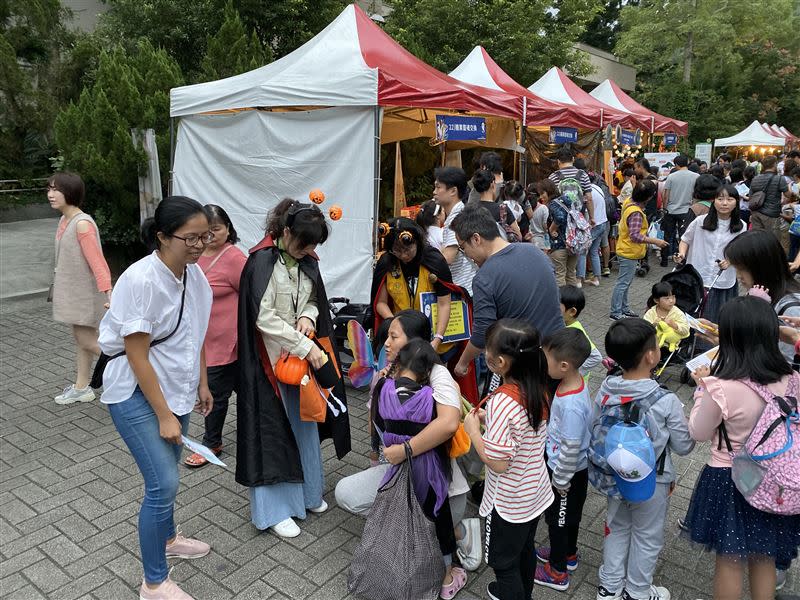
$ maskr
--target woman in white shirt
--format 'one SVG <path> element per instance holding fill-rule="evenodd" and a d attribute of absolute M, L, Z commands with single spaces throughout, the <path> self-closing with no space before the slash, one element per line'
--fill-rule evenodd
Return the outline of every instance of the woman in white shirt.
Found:
<path fill-rule="evenodd" d="M 182 449 L 182 437 L 188 430 L 190 412 L 194 408 L 205 416 L 210 412 L 213 401 L 207 382 L 203 343 L 211 311 L 212 291 L 201 269 L 195 264 L 213 236 L 201 204 L 189 198 L 174 195 L 162 201 L 151 218 L 142 225 L 142 239 L 154 251 L 128 268 L 119 279 L 112 295 L 110 309 L 99 326 L 99 346 L 109 358 L 103 376 L 104 392 L 100 400 L 108 406 L 113 422 L 137 463 L 144 479 L 145 493 L 139 516 L 139 537 L 144 576 L 138 597 L 145 600 L 192 600 L 169 577 L 167 557 L 191 559 L 205 556 L 211 550 L 208 544 L 182 536 L 176 529 L 173 514 L 179 478 L 177 465 Z"/>
<path fill-rule="evenodd" d="M 675 258 L 676 262 L 685 261 L 696 269 L 703 279 L 704 286 L 709 290 L 703 313 L 703 317 L 716 324 L 721 306 L 730 299 L 738 295 L 736 276 L 736 270 L 730 266 L 724 255 L 724 249 L 730 241 L 745 231 L 745 224 L 740 218 L 739 195 L 735 187 L 730 184 L 720 186 L 707 214 L 699 216 L 690 223 L 680 240 L 679 251 Z M 717 278 L 720 269 L 724 269 L 722 274 Z"/>

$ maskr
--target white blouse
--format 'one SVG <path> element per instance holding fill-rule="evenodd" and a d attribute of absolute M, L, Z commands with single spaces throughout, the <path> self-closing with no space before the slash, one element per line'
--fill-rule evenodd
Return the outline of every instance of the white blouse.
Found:
<path fill-rule="evenodd" d="M 719 219 L 716 231 L 709 231 L 702 229 L 702 224 L 708 215 L 701 215 L 694 219 L 689 225 L 681 238 L 682 242 L 689 244 L 686 261 L 694 267 L 702 277 L 705 287 L 709 287 L 716 277 L 720 267 L 715 261 L 724 259 L 724 249 L 729 242 L 746 230 L 746 227 L 742 221 L 742 227 L 739 232 L 733 233 L 729 231 L 730 220 Z M 732 266 L 724 271 L 714 285 L 714 289 L 730 289 L 736 282 L 736 270 Z"/>
<path fill-rule="evenodd" d="M 101 350 L 110 356 L 124 350 L 124 338 L 135 333 L 148 333 L 152 341 L 169 335 L 178 323 L 183 289 L 182 278 L 177 278 L 154 252 L 132 265 L 122 274 L 112 292 L 110 308 L 100 323 L 98 340 Z M 149 359 L 156 373 L 162 392 L 171 411 L 178 416 L 190 413 L 196 403 L 200 374 L 200 356 L 208 325 L 212 302 L 212 290 L 202 270 L 195 264 L 189 264 L 186 271 L 186 292 L 182 319 L 175 334 L 163 343 L 150 348 Z M 126 356 L 109 361 L 103 376 L 104 391 L 100 400 L 106 404 L 119 403 L 130 398 L 138 384 Z"/>

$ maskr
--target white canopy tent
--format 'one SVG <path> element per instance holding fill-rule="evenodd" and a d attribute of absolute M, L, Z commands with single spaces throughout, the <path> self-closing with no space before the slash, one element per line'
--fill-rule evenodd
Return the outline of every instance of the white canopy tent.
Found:
<path fill-rule="evenodd" d="M 350 5 L 324 30 L 294 52 L 266 66 L 227 79 L 171 89 L 171 118 L 179 117 L 173 168 L 173 192 L 225 207 L 242 239 L 242 247 L 250 248 L 263 238 L 265 216 L 284 196 L 307 202 L 310 189 L 320 188 L 327 196 L 323 211 L 335 203 L 343 208 L 343 218 L 331 224 L 331 236 L 318 250 L 329 296 L 346 296 L 354 302 L 369 302 L 379 185 L 380 143 L 435 134 L 435 113 L 460 113 L 487 115 L 487 140 L 499 136 L 515 144 L 514 123 L 523 113 L 521 99 L 505 93 L 463 84 L 423 63 L 392 40 L 358 6 Z"/>
<path fill-rule="evenodd" d="M 774 135 L 767 132 L 758 121 L 753 121 L 748 127 L 735 135 L 724 138 L 719 138 L 714 141 L 714 147 L 754 146 L 772 146 L 783 147 L 786 142 L 785 138 Z"/>

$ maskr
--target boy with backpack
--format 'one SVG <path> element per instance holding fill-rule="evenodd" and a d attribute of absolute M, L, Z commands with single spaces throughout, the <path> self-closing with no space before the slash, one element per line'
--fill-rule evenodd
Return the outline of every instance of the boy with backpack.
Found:
<path fill-rule="evenodd" d="M 608 499 L 603 557 L 596 600 L 670 600 L 668 589 L 652 585 L 658 556 L 664 544 L 664 528 L 670 492 L 674 484 L 675 475 L 670 454 L 687 455 L 694 447 L 681 403 L 675 394 L 660 387 L 650 376 L 660 359 L 655 328 L 643 319 L 630 318 L 612 324 L 605 337 L 606 352 L 623 370 L 623 375 L 606 377 L 595 399 L 590 426 L 591 435 L 588 453 L 590 483 Z"/>

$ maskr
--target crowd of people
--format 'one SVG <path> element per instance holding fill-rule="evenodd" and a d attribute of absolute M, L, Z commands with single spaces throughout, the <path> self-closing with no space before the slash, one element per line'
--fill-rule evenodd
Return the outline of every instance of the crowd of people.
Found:
<path fill-rule="evenodd" d="M 607 497 L 606 528 L 597 599 L 669 600 L 669 590 L 654 584 L 655 566 L 664 544 L 667 510 L 676 479 L 671 455 L 687 456 L 698 442 L 715 441 L 681 525 L 689 539 L 716 553 L 714 596 L 741 597 L 746 567 L 753 599 L 772 599 L 800 545 L 800 481 L 795 464 L 777 494 L 744 496 L 733 467 L 769 407 L 797 397 L 800 374 L 800 286 L 791 274 L 800 264 L 800 155 L 766 156 L 756 165 L 723 154 L 711 168 L 680 154 L 668 173 L 652 169 L 646 159 L 620 165 L 611 187 L 568 147 L 562 147 L 551 175 L 528 186 L 504 178 L 499 154 L 484 152 L 472 177 L 456 166 L 435 169 L 432 200 L 422 204 L 415 220 L 397 217 L 384 224 L 371 287 L 372 341 L 376 356 L 383 347 L 388 366 L 375 370 L 370 387 L 370 468 L 339 480 L 334 495 L 338 507 L 373 520 L 381 518 L 378 499 L 402 475 L 409 476 L 416 504 L 430 522 L 438 557 L 411 578 L 434 598 L 453 599 L 484 560 L 495 572 L 486 594 L 494 600 L 529 600 L 536 584 L 565 592 L 580 561 L 578 537 L 589 484 Z M 209 554 L 210 544 L 180 534 L 173 517 L 182 446 L 193 408 L 205 417 L 203 444 L 218 457 L 230 397 L 237 394 L 236 481 L 248 489 L 252 525 L 286 539 L 299 535 L 307 514 L 327 511 L 321 441 L 331 437 L 338 459 L 351 451 L 347 397 L 316 248 L 327 241 L 330 227 L 318 206 L 286 198 L 269 213 L 263 239 L 245 255 L 237 246 L 236 227 L 222 207 L 177 195 L 164 199 L 141 234 L 151 253 L 129 267 L 112 287 L 95 222 L 80 209 L 85 191 L 78 175 L 57 172 L 49 181 L 48 200 L 63 215 L 56 235 L 56 268 L 52 293 L 54 319 L 72 325 L 77 346 L 76 381 L 55 399 L 61 404 L 92 401 L 91 364 L 113 422 L 141 471 L 146 489 L 138 520 L 144 578 L 138 594 L 145 600 L 191 599 L 169 576 L 167 558 L 195 559 Z M 643 319 L 629 306 L 629 290 L 651 255 L 663 266 L 695 270 L 703 286 L 702 328 L 693 331 L 669 280 L 655 284 Z M 711 365 L 693 371 L 694 403 L 687 419 L 679 398 L 652 377 L 665 355 L 691 336 L 719 350 Z M 583 286 L 598 286 L 617 268 L 604 344 L 606 362 L 578 319 L 588 303 Z M 448 327 L 453 306 L 467 305 L 468 332 L 451 340 Z M 798 428 L 796 399 L 793 417 L 785 419 L 788 447 L 770 457 L 800 456 L 789 435 Z M 613 368 L 592 398 L 588 379 L 602 362 Z M 533 539 L 543 515 L 550 546 L 536 548 Z M 198 452 L 182 461 L 187 468 L 203 468 L 208 459 Z M 469 497 L 485 522 L 466 516 Z M 754 493 L 773 481 L 764 467 Z M 404 586 L 380 573 L 389 590 Z M 370 565 L 349 583 L 357 588 Z"/>

